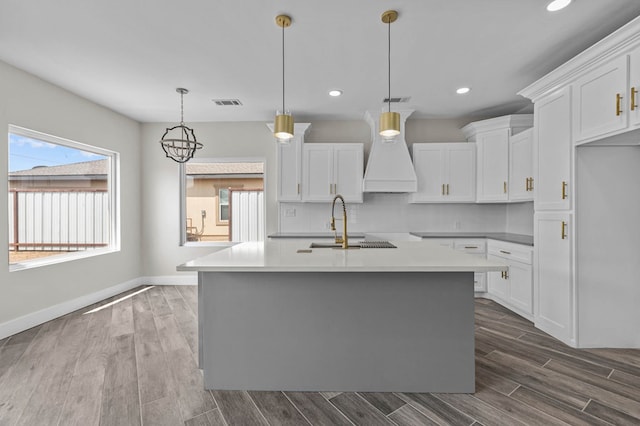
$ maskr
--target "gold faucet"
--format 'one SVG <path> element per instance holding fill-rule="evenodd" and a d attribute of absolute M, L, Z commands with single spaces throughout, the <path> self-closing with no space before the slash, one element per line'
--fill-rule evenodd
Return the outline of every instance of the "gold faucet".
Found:
<path fill-rule="evenodd" d="M 347 215 L 345 202 L 343 197 L 339 194 L 334 197 L 332 204 L 332 212 L 330 225 L 332 230 L 334 231 L 335 239 L 335 244 L 342 244 L 342 249 L 349 249 L 348 243 L 347 224 Z M 338 199 L 341 200 L 343 209 L 343 233 L 342 238 L 338 237 L 335 224 L 335 218 L 334 211 L 336 202 Z"/>

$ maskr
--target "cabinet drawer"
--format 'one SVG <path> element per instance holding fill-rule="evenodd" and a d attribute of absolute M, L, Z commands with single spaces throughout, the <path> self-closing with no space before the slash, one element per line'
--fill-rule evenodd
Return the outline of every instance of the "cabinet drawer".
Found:
<path fill-rule="evenodd" d="M 489 240 L 487 244 L 487 250 L 489 255 L 490 255 L 520 262 L 530 265 L 532 264 L 533 248 L 529 246 L 493 240 Z"/>
<path fill-rule="evenodd" d="M 437 245 L 452 248 L 454 247 L 452 239 L 442 238 L 423 238 L 423 241 L 427 241 Z"/>
<path fill-rule="evenodd" d="M 486 239 L 454 239 L 454 249 L 459 251 L 463 251 L 467 253 L 476 254 L 482 254 L 486 253 Z"/>

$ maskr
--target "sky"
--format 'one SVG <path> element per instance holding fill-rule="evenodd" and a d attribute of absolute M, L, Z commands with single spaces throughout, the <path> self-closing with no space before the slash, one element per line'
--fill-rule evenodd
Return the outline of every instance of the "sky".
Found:
<path fill-rule="evenodd" d="M 36 166 L 56 166 L 103 159 L 107 157 L 101 155 L 73 148 L 71 148 L 15 134 L 9 133 L 9 172 L 31 169 Z"/>

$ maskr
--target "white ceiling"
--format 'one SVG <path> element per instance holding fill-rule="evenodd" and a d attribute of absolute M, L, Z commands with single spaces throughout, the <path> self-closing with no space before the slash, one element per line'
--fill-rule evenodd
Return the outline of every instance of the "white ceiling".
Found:
<path fill-rule="evenodd" d="M 383 11 L 396 8 L 400 18 L 391 26 L 392 53 L 391 96 L 412 96 L 408 106 L 417 109 L 412 117 L 428 118 L 497 115 L 518 112 L 530 104 L 515 93 L 640 14 L 640 0 L 575 0 L 568 8 L 552 14 L 546 11 L 547 0 L 181 0 L 1 0 L 0 5 L 0 59 L 15 66 L 141 122 L 179 121 L 179 97 L 174 88 L 183 86 L 191 91 L 185 98 L 185 121 L 270 121 L 281 102 L 281 29 L 275 25 L 275 16 L 285 12 L 293 18 L 293 25 L 285 30 L 287 104 L 297 120 L 362 118 L 366 109 L 378 109 L 387 93 L 387 27 L 379 20 Z M 218 107 L 211 100 L 215 98 L 239 98 L 243 107 Z M 467 96 L 455 95 L 455 88 L 466 85 L 473 87 Z M 326 92 L 334 87 L 345 91 L 341 98 L 330 98 Z"/>

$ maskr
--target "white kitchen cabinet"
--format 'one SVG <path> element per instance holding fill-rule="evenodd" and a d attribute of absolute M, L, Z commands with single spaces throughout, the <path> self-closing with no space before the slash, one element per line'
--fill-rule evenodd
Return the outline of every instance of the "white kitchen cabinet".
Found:
<path fill-rule="evenodd" d="M 502 260 L 508 264 L 510 270 L 503 272 L 487 272 L 488 293 L 497 301 L 517 313 L 529 319 L 533 319 L 533 286 L 532 263 L 533 248 L 529 246 L 494 240 L 488 240 L 487 245 L 488 259 L 495 260 Z"/>
<path fill-rule="evenodd" d="M 573 84 L 574 90 L 574 113 L 573 122 L 574 140 L 576 144 L 588 142 L 604 137 L 635 129 L 640 123 L 640 114 L 638 110 L 638 97 L 637 92 L 640 88 L 640 47 L 628 53 L 621 55 L 601 65 L 582 76 Z"/>
<path fill-rule="evenodd" d="M 457 238 L 453 240 L 453 248 L 458 251 L 460 251 L 482 258 L 486 258 L 486 239 L 461 239 Z M 486 277 L 486 272 L 476 272 L 474 275 L 474 292 L 487 292 Z"/>
<path fill-rule="evenodd" d="M 595 69 L 583 76 L 574 83 L 574 139 L 576 143 L 623 129 L 627 126 L 627 112 L 623 110 L 626 102 L 627 70 L 628 58 L 624 55 Z"/>
<path fill-rule="evenodd" d="M 290 142 L 285 144 L 281 143 L 276 143 L 277 155 L 277 200 L 281 202 L 294 202 L 302 200 L 302 170 L 301 166 L 302 160 L 302 146 L 304 141 L 304 137 L 310 126 L 310 123 L 294 123 L 294 136 Z M 268 127 L 273 131 L 273 125 L 269 123 Z"/>
<path fill-rule="evenodd" d="M 509 156 L 509 129 L 500 129 L 481 133 L 477 135 L 476 141 L 478 153 L 477 176 L 477 202 L 506 202 L 509 198 L 508 190 Z"/>
<path fill-rule="evenodd" d="M 569 210 L 571 206 L 571 164 L 572 159 L 571 128 L 571 87 L 566 87 L 552 93 L 536 102 L 534 108 L 535 121 L 534 128 L 534 166 L 536 171 L 535 175 L 534 190 L 535 198 L 534 207 L 536 211 L 559 210 Z"/>
<path fill-rule="evenodd" d="M 639 94 L 640 88 L 640 48 L 638 48 L 629 55 L 629 95 L 630 127 L 636 129 L 640 124 L 640 98 Z"/>
<path fill-rule="evenodd" d="M 475 144 L 469 143 L 418 143 L 413 145 L 413 161 L 418 181 L 418 192 L 411 194 L 410 200 L 415 203 L 424 202 L 445 202 L 449 203 L 462 202 L 475 202 Z"/>
<path fill-rule="evenodd" d="M 532 127 L 533 123 L 533 115 L 528 114 L 512 115 L 470 123 L 462 129 L 469 142 L 475 142 L 477 149 L 476 201 L 480 203 L 503 202 L 509 202 L 510 160 L 510 148 L 511 138 Z"/>
<path fill-rule="evenodd" d="M 572 329 L 573 307 L 572 268 L 572 256 L 571 213 L 551 212 L 542 213 L 536 212 L 534 222 L 535 256 L 536 260 L 533 273 L 534 277 L 535 310 L 534 317 L 535 326 L 568 344 L 574 340 L 574 333 Z"/>
<path fill-rule="evenodd" d="M 302 201 L 319 202 L 331 201 L 338 194 L 342 195 L 346 202 L 362 202 L 363 154 L 363 145 L 346 143 L 312 143 L 303 145 L 303 156 L 302 169 L 303 173 L 302 188 Z"/>
<path fill-rule="evenodd" d="M 490 295 L 499 299 L 503 304 L 507 301 L 508 297 L 508 285 L 507 281 L 505 277 L 506 272 L 487 272 L 487 290 Z M 489 254 L 486 259 L 494 261 L 496 260 L 503 261 L 504 259 L 498 256 L 493 255 Z"/>
<path fill-rule="evenodd" d="M 511 137 L 509 151 L 509 187 L 508 189 L 510 201 L 533 201 L 533 128 L 531 128 Z"/>
<path fill-rule="evenodd" d="M 486 239 L 482 238 L 471 239 L 455 238 L 426 238 L 426 240 L 441 246 L 449 248 L 483 258 L 486 258 Z M 483 293 L 487 291 L 486 276 L 487 273 L 483 272 L 476 272 L 474 275 L 474 292 L 478 292 Z"/>

